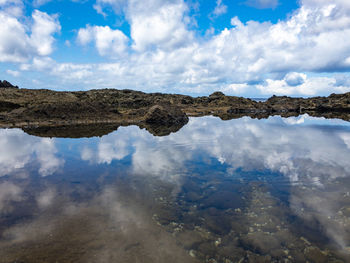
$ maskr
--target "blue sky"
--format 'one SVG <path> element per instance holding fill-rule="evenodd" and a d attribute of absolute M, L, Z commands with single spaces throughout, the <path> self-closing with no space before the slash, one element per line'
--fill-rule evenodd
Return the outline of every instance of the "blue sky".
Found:
<path fill-rule="evenodd" d="M 209 94 L 218 90 L 230 95 L 253 97 L 267 97 L 273 94 L 281 95 L 304 96 L 326 95 L 350 91 L 350 2 L 346 0 L 190 0 L 61 0 L 57 1 L 43 0 L 26 1 L 18 0 L 0 0 L 0 79 L 6 79 L 23 88 L 45 88 L 59 90 L 82 90 L 101 88 L 135 89 L 150 92 L 182 93 L 196 96 Z"/>

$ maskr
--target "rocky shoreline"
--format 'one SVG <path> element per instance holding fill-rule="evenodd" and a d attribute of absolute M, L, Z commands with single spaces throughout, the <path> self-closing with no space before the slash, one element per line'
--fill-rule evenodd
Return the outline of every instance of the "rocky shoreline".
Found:
<path fill-rule="evenodd" d="M 253 118 L 266 118 L 273 115 L 290 116 L 296 116 L 306 113 L 312 116 L 331 118 L 337 118 L 350 121 L 350 93 L 340 94 L 333 94 L 327 97 L 299 98 L 293 98 L 285 96 L 273 96 L 263 103 L 241 97 L 227 96 L 220 92 L 215 92 L 207 97 L 193 97 L 175 94 L 145 93 L 139 91 L 107 89 L 71 92 L 61 92 L 49 90 L 41 90 L 21 89 L 6 81 L 0 81 L 0 128 L 21 128 L 29 133 L 41 136 L 48 136 L 67 137 L 72 131 L 76 131 L 76 136 L 82 137 L 101 136 L 114 130 L 120 126 L 137 125 L 142 128 L 146 128 L 151 134 L 162 136 L 178 130 L 188 122 L 188 117 L 197 117 L 209 115 L 213 115 L 225 120 L 249 116 Z M 83 129 L 87 125 L 96 127 L 96 129 Z"/>

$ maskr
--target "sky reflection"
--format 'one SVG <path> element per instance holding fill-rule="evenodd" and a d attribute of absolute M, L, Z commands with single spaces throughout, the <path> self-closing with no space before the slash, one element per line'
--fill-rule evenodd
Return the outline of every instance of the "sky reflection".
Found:
<path fill-rule="evenodd" d="M 57 251 L 69 245 L 66 256 L 73 258 L 78 255 L 87 262 L 109 262 L 118 258 L 130 263 L 143 257 L 145 262 L 194 262 L 212 258 L 218 260 L 247 260 L 251 257 L 279 260 L 290 257 L 296 260 L 337 259 L 348 260 L 350 243 L 350 142 L 350 124 L 339 120 L 329 120 L 305 115 L 286 119 L 272 116 L 265 120 L 255 120 L 248 117 L 229 121 L 222 121 L 214 117 L 192 118 L 187 125 L 177 132 L 164 137 L 155 137 L 135 126 L 123 127 L 112 133 L 101 138 L 81 139 L 49 139 L 30 136 L 17 129 L 0 131 L 0 221 L 3 225 L 0 229 L 0 256 L 7 259 L 35 257 L 41 255 L 53 255 L 62 259 Z M 297 248 L 289 246 L 297 241 Z M 263 243 L 272 244 L 264 248 Z M 281 249 L 289 253 L 278 253 Z M 232 251 L 225 256 L 226 251 Z"/>

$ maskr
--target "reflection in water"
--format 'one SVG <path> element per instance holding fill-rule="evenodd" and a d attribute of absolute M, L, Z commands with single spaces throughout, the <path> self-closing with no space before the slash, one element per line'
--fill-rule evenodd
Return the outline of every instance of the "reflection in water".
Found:
<path fill-rule="evenodd" d="M 29 136 L 19 129 L 8 130 L 10 129 L 0 129 L 0 177 L 14 173 L 25 175 L 27 173 L 27 169 L 22 169 L 34 162 L 39 165 L 38 173 L 42 176 L 47 176 L 56 172 L 62 166 L 64 162 L 55 155 L 57 151 L 54 144 L 54 140 L 46 138 L 43 139 Z"/>
<path fill-rule="evenodd" d="M 164 137 L 155 137 L 135 126 L 121 127 L 115 132 L 101 138 L 65 139 L 43 139 L 27 135 L 19 130 L 0 130 L 0 262 L 272 262 L 305 262 L 346 262 L 350 260 L 350 162 L 350 124 L 341 121 L 318 119 L 304 115 L 287 119 L 272 117 L 267 120 L 255 120 L 245 118 L 224 122 L 214 117 L 194 118 L 180 131 Z"/>

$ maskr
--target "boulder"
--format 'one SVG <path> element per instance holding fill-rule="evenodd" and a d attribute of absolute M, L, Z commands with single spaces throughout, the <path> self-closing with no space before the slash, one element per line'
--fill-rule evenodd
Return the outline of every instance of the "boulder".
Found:
<path fill-rule="evenodd" d="M 186 114 L 179 108 L 174 106 L 166 105 L 155 105 L 150 108 L 145 116 L 145 122 L 148 124 L 159 124 L 166 125 L 181 124 L 185 124 L 188 122 L 188 118 Z"/>
<path fill-rule="evenodd" d="M 215 92 L 210 95 L 209 96 L 210 99 L 213 100 L 223 98 L 225 97 L 225 94 L 221 92 L 217 91 Z"/>

